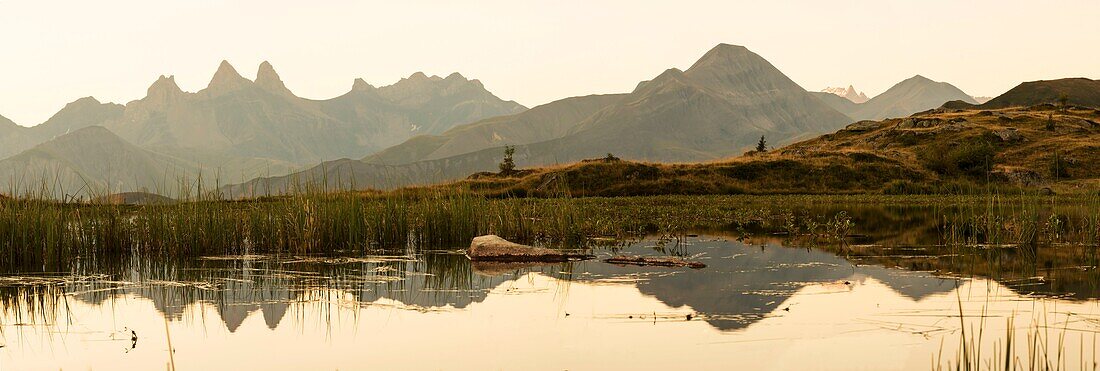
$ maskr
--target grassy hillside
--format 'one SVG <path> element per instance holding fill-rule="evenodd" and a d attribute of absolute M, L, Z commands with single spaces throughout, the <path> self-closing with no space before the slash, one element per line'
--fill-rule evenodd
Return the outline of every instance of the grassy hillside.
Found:
<path fill-rule="evenodd" d="M 975 107 L 959 102 L 952 102 L 951 107 L 957 108 L 998 109 L 1016 106 L 1029 106 L 1043 104 L 1061 104 L 1060 100 L 1065 99 L 1065 104 L 1092 107 L 1100 107 L 1100 80 L 1093 80 L 1085 78 L 1067 78 L 1063 79 L 1033 81 L 1023 83 L 1003 94 Z"/>
<path fill-rule="evenodd" d="M 441 187 L 462 187 L 489 194 L 543 196 L 567 192 L 575 196 L 611 196 L 664 194 L 801 193 L 926 193 L 982 191 L 993 187 L 999 190 L 1039 189 L 1052 186 L 1057 192 L 1079 192 L 1094 189 L 1100 172 L 1100 111 L 1091 109 L 1061 109 L 1047 105 L 996 110 L 933 110 L 906 118 L 854 123 L 842 130 L 765 153 L 751 153 L 724 161 L 692 164 L 656 164 L 607 159 L 592 160 L 565 166 L 529 169 L 512 176 L 484 173 Z"/>

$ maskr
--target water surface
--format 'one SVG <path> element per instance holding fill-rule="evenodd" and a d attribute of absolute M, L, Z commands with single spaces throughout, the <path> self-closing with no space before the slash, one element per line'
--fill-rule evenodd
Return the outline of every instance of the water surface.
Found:
<path fill-rule="evenodd" d="M 1066 367 L 1073 370 L 1095 358 L 1100 319 L 1094 269 L 1072 263 L 1048 266 L 1034 260 L 1035 270 L 1003 270 L 991 275 L 979 265 L 967 274 L 967 259 L 940 248 L 888 248 L 878 245 L 823 249 L 786 247 L 777 239 L 739 241 L 731 237 L 706 235 L 675 241 L 648 239 L 596 251 L 602 258 L 620 253 L 686 256 L 709 265 L 703 269 L 616 266 L 595 261 L 530 266 L 474 264 L 458 252 L 408 249 L 333 257 L 303 256 L 224 256 L 177 260 L 132 257 L 114 260 L 90 257 L 73 261 L 66 272 L 25 271 L 0 277 L 0 368 L 7 370 L 165 369 L 172 362 L 178 370 L 535 369 L 808 369 L 929 370 L 937 360 L 955 360 L 963 330 L 983 329 L 980 347 L 990 354 L 1005 340 L 1010 317 L 1022 353 L 1027 354 L 1028 336 L 1037 328 L 1048 334 L 1033 344 L 1062 342 Z"/>

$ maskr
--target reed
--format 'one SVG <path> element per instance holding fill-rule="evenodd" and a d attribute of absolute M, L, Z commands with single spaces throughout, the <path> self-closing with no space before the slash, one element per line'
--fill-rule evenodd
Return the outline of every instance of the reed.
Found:
<path fill-rule="evenodd" d="M 306 188 L 295 194 L 242 201 L 227 201 L 198 187 L 189 199 L 171 203 L 132 205 L 41 198 L 37 196 L 0 199 L 0 263 L 19 265 L 62 261 L 80 254 L 111 254 L 127 251 L 183 256 L 256 253 L 331 253 L 410 244 L 440 247 L 464 247 L 474 236 L 493 233 L 520 242 L 574 247 L 588 245 L 594 238 L 634 238 L 645 234 L 679 235 L 695 230 L 719 230 L 750 234 L 785 232 L 791 236 L 809 236 L 814 242 L 842 243 L 852 235 L 883 227 L 877 215 L 860 215 L 860 207 L 898 207 L 915 210 L 934 222 L 941 244 L 961 248 L 1008 244 L 1024 249 L 1071 244 L 1090 246 L 1083 252 L 1095 257 L 1100 245 L 1100 200 L 1097 196 L 1072 199 L 1023 195 L 959 196 L 896 196 L 874 195 L 848 196 L 667 196 L 574 198 L 564 192 L 548 198 L 497 198 L 462 189 L 431 189 L 388 192 L 330 192 Z"/>

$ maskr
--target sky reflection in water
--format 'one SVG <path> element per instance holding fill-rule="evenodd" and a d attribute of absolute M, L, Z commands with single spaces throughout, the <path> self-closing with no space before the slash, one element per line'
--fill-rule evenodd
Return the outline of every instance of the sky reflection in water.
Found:
<path fill-rule="evenodd" d="M 960 302 L 968 331 L 986 314 L 984 343 L 990 349 L 1005 333 L 1007 318 L 1012 317 L 1023 340 L 1033 317 L 1064 333 L 1068 360 L 1093 359 L 1100 316 L 1097 300 L 1023 295 L 1031 286 L 978 278 L 959 280 L 872 264 L 857 265 L 831 252 L 769 245 L 749 245 L 728 239 L 703 236 L 676 247 L 645 240 L 624 248 L 629 253 L 694 255 L 709 266 L 701 270 L 615 266 L 595 261 L 527 267 L 471 265 L 463 255 L 441 252 L 362 258 L 278 258 L 261 256 L 169 262 L 134 259 L 112 262 L 75 261 L 74 276 L 28 272 L 0 281 L 1 368 L 17 370 L 55 369 L 164 369 L 168 362 L 166 320 L 177 369 L 342 369 L 731 369 L 930 369 L 934 354 L 954 355 L 960 335 Z M 131 341 L 131 329 L 139 336 L 136 345 Z M 63 283 L 48 280 L 69 276 Z M 31 285 L 25 277 L 41 281 Z"/>

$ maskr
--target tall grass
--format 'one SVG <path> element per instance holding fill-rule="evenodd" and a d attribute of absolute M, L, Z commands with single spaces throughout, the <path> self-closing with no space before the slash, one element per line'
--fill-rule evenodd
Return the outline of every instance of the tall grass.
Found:
<path fill-rule="evenodd" d="M 859 216 L 860 205 L 906 205 L 933 222 L 943 245 L 964 247 L 1003 244 L 1030 246 L 1073 243 L 1090 246 L 1094 257 L 1100 243 L 1100 202 L 1095 196 L 1069 201 L 1020 195 L 983 197 L 971 196 L 662 196 L 602 198 L 573 198 L 565 194 L 550 198 L 495 198 L 460 189 L 409 190 L 385 193 L 323 192 L 306 190 L 292 195 L 240 201 L 220 200 L 217 195 L 197 188 L 187 201 L 142 205 L 46 200 L 35 197 L 0 199 L 0 263 L 22 265 L 64 260 L 80 254 L 131 251 L 181 256 L 257 253 L 328 253 L 413 244 L 438 247 L 462 247 L 475 236 L 492 233 L 516 241 L 552 245 L 583 245 L 594 237 L 630 238 L 645 234 L 677 235 L 694 230 L 725 230 L 747 234 L 781 232 L 835 243 L 844 241 L 849 235 L 893 226 L 883 225 L 874 212 Z"/>
<path fill-rule="evenodd" d="M 1096 334 L 1091 330 L 1070 328 L 1074 313 L 1062 313 L 1044 310 L 1037 317 L 1027 318 L 1027 327 L 1017 327 L 1015 311 L 1007 316 L 1003 338 L 997 338 L 994 334 L 986 335 L 987 326 L 992 326 L 984 305 L 976 320 L 965 314 L 960 299 L 958 316 L 960 325 L 958 344 L 954 354 L 945 356 L 941 345 L 940 352 L 934 356 L 932 369 L 936 371 L 949 370 L 969 371 L 984 370 L 1022 370 L 1045 371 L 1076 370 L 1100 370 L 1098 359 L 1100 351 L 1096 346 Z M 1071 357 L 1067 348 L 1067 341 L 1078 341 L 1077 357 Z M 1051 323 L 1050 315 L 1056 316 L 1061 323 Z M 1076 332 L 1077 339 L 1067 338 Z M 967 323 L 968 318 L 977 324 Z M 1017 337 L 1025 335 L 1023 341 Z M 1086 343 L 1092 347 L 1086 349 Z"/>

